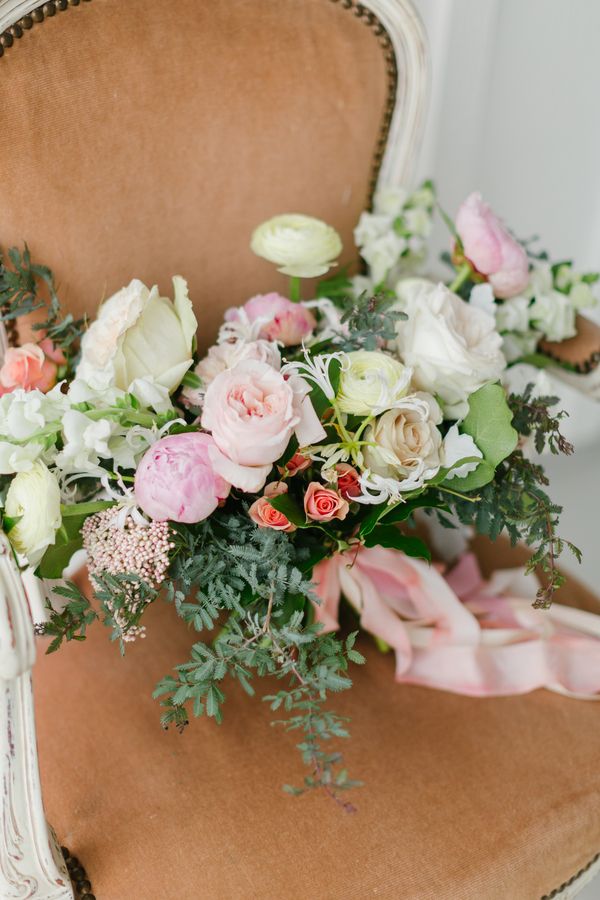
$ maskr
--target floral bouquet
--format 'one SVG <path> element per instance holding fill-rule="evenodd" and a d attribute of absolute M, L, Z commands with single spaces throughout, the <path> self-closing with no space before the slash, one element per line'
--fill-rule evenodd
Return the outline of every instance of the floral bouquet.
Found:
<path fill-rule="evenodd" d="M 356 630 L 343 639 L 336 635 L 340 598 L 382 650 L 395 649 L 397 679 L 476 694 L 511 693 L 566 679 L 564 691 L 598 690 L 575 660 L 579 645 L 561 644 L 571 663 L 547 672 L 538 662 L 547 613 L 502 605 L 502 596 L 486 592 L 473 573 L 444 573 L 431 562 L 426 522 L 464 523 L 494 539 L 503 531 L 536 547 L 528 568 L 540 567 L 546 578 L 532 605 L 546 608 L 562 579 L 554 561 L 565 545 L 555 532 L 560 509 L 547 498 L 543 468 L 530 458 L 529 447 L 567 453 L 571 449 L 558 430 L 563 413 L 549 413 L 554 400 L 528 385 L 518 394 L 505 386 L 514 359 L 535 359 L 537 339 L 571 334 L 575 310 L 590 302 L 589 277 L 529 256 L 475 194 L 465 202 L 455 222 L 451 286 L 417 278 L 436 201 L 429 183 L 410 196 L 395 190 L 378 194 L 374 213 L 363 213 L 355 237 L 368 269 L 351 279 L 345 270 L 318 284 L 304 300 L 303 279 L 321 278 L 334 266 L 343 246 L 334 228 L 302 215 L 281 215 L 261 225 L 253 234 L 251 248 L 290 278 L 288 297 L 269 292 L 227 311 L 217 342 L 200 359 L 196 347 L 197 323 L 184 279 L 175 276 L 173 301 L 136 280 L 104 302 L 90 326 L 62 313 L 50 272 L 13 248 L 0 269 L 0 299 L 6 323 L 33 312 L 39 341 L 5 349 L 0 375 L 0 464 L 3 526 L 21 565 L 34 567 L 40 578 L 60 579 L 84 552 L 94 596 L 91 600 L 71 580 L 54 587 L 44 632 L 51 636 L 50 652 L 66 640 L 82 640 L 94 619 L 104 620 L 121 646 L 144 636 L 144 612 L 159 597 L 199 634 L 189 653 L 155 688 L 164 708 L 163 725 L 184 728 L 190 713 L 221 719 L 226 679 L 235 679 L 252 695 L 254 675 L 274 676 L 280 685 L 265 698 L 301 738 L 298 746 L 310 772 L 296 792 L 319 787 L 335 798 L 351 784 L 337 754 L 323 748 L 330 739 L 347 735 L 346 722 L 326 706 L 327 695 L 350 687 L 349 665 L 365 661 L 355 646 Z"/>

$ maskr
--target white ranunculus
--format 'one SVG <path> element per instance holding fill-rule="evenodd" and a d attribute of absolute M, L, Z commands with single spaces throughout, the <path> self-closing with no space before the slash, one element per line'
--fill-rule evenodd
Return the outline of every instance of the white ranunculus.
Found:
<path fill-rule="evenodd" d="M 524 296 L 516 296 L 496 305 L 496 321 L 497 327 L 500 332 L 526 332 L 529 330 L 530 310 L 529 312 L 530 300 Z"/>
<path fill-rule="evenodd" d="M 433 397 L 423 392 L 404 397 L 397 407 L 384 413 L 365 431 L 365 439 L 371 446 L 366 446 L 364 452 L 365 464 L 371 472 L 384 477 L 402 480 L 415 475 L 419 478 L 418 487 L 438 473 L 441 462 L 440 454 L 442 443 L 441 434 L 437 426 L 442 420 L 441 410 Z"/>
<path fill-rule="evenodd" d="M 470 435 L 459 433 L 458 425 L 454 424 L 448 431 L 443 441 L 442 454 L 442 460 L 444 467 L 449 469 L 462 459 L 472 457 L 483 458 L 483 454 Z M 469 462 L 452 469 L 447 476 L 447 480 L 457 477 L 462 478 L 477 468 L 478 462 Z"/>
<path fill-rule="evenodd" d="M 37 565 L 48 547 L 54 543 L 56 532 L 61 524 L 60 493 L 56 478 L 39 459 L 28 471 L 19 472 L 9 486 L 5 504 L 5 513 L 9 518 L 20 519 L 8 533 L 8 538 L 17 552 L 25 556 L 31 566 Z"/>
<path fill-rule="evenodd" d="M 339 407 L 345 413 L 364 416 L 377 414 L 391 408 L 407 393 L 411 372 L 397 360 L 384 352 L 360 350 L 347 353 L 348 364 L 342 368 L 337 399 Z"/>
<path fill-rule="evenodd" d="M 561 341 L 567 338 L 575 336 L 576 332 L 575 321 L 575 311 L 567 295 L 552 289 L 550 292 L 536 295 L 529 310 L 530 319 L 534 327 L 543 332 L 547 339 L 553 341 Z"/>
<path fill-rule="evenodd" d="M 384 282 L 387 276 L 400 259 L 402 253 L 406 250 L 408 245 L 405 238 L 390 230 L 383 235 L 368 242 L 361 249 L 361 255 L 369 266 L 371 279 L 375 285 Z"/>
<path fill-rule="evenodd" d="M 467 414 L 469 395 L 487 383 L 498 381 L 506 365 L 501 349 L 502 340 L 495 327 L 495 320 L 488 314 L 472 307 L 442 284 L 435 284 L 425 279 L 412 278 L 400 281 L 395 288 L 399 299 L 394 307 L 407 313 L 408 320 L 396 322 L 397 338 L 392 343 L 405 365 L 413 368 L 413 384 L 419 389 L 429 392 L 441 400 L 446 418 L 459 418 Z"/>
<path fill-rule="evenodd" d="M 137 278 L 102 304 L 97 317 L 82 339 L 81 358 L 76 375 L 97 391 L 115 386 L 126 392 L 134 380 L 148 376 L 171 392 L 177 388 L 192 363 L 192 345 L 197 326 L 185 280 L 177 275 L 173 278 L 174 301 L 161 297 L 156 285 L 150 290 Z"/>
<path fill-rule="evenodd" d="M 250 246 L 253 252 L 278 266 L 278 271 L 290 276 L 308 278 L 323 275 L 334 265 L 342 250 L 342 242 L 336 230 L 321 220 L 301 214 L 285 214 L 276 216 L 261 224 L 253 233 Z"/>

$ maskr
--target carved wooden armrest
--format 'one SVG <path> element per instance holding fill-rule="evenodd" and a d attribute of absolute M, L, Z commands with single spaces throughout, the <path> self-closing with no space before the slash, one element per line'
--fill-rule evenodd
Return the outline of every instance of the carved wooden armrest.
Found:
<path fill-rule="evenodd" d="M 559 366 L 553 369 L 553 374 L 595 399 L 600 400 L 600 325 L 583 316 L 577 316 L 576 324 L 577 328 L 577 336 L 561 342 L 551 342 L 545 341 L 540 344 L 540 350 L 558 363 L 565 363 L 573 367 L 574 371 L 570 371 Z"/>
<path fill-rule="evenodd" d="M 74 895 L 64 860 L 53 831 L 46 822 L 42 800 L 38 763 L 31 679 L 31 671 L 35 658 L 35 638 L 34 623 L 43 607 L 42 585 L 31 573 L 21 574 L 15 562 L 10 545 L 4 534 L 0 531 L 0 719 L 1 723 L 0 744 L 2 791 L 0 833 L 0 897 L 6 900 L 28 897 L 38 900 L 72 900 Z"/>

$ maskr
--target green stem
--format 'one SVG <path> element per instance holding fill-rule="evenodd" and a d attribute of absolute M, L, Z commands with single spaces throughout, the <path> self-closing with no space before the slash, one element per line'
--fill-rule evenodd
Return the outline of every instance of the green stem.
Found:
<path fill-rule="evenodd" d="M 296 276 L 291 276 L 290 279 L 290 288 L 289 286 L 290 300 L 293 302 L 300 302 L 301 298 L 301 287 L 300 278 Z"/>
<path fill-rule="evenodd" d="M 108 418 L 118 417 L 121 421 L 139 425 L 149 428 L 156 424 L 157 417 L 149 413 L 146 413 L 132 409 L 126 409 L 118 407 L 112 407 L 114 408 L 89 410 L 85 413 L 86 417 L 93 421 Z"/>
<path fill-rule="evenodd" d="M 438 485 L 437 484 L 436 489 L 440 491 L 460 498 L 469 502 L 475 503 L 481 500 L 481 496 L 470 497 L 460 492 Z"/>
<path fill-rule="evenodd" d="M 472 272 L 471 264 L 465 261 L 458 270 L 458 271 L 454 280 L 449 287 L 450 291 L 454 292 L 458 291 L 469 278 Z"/>

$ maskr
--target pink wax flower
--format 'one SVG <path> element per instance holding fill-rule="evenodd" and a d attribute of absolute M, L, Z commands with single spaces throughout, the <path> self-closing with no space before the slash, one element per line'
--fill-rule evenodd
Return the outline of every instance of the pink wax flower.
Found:
<path fill-rule="evenodd" d="M 286 474 L 291 477 L 308 468 L 311 464 L 312 460 L 297 451 L 285 465 L 286 466 L 278 467 L 281 474 L 287 473 Z"/>
<path fill-rule="evenodd" d="M 529 279 L 529 267 L 526 253 L 522 246 L 511 236 L 498 218 L 483 200 L 480 193 L 474 192 L 461 205 L 456 218 L 456 228 L 463 246 L 464 256 L 479 272 L 487 277 L 496 297 L 506 299 L 520 294 L 527 286 Z"/>
<path fill-rule="evenodd" d="M 316 321 L 312 313 L 300 303 L 295 303 L 277 293 L 273 292 L 268 294 L 253 296 L 242 307 L 251 323 L 259 319 L 264 320 L 259 337 L 267 340 L 280 342 L 285 346 L 291 346 L 301 344 L 303 339 L 311 333 L 316 326 Z M 237 307 L 227 311 L 225 317 L 226 321 L 234 321 L 240 316 Z"/>
<path fill-rule="evenodd" d="M 337 486 L 339 491 L 343 498 L 347 499 L 351 499 L 362 494 L 362 490 L 360 485 L 359 474 L 355 468 L 347 463 L 340 463 L 335 466 L 335 470 L 337 474 Z"/>
<path fill-rule="evenodd" d="M 311 482 L 308 487 L 304 499 L 304 506 L 307 517 L 314 521 L 327 522 L 334 519 L 344 520 L 349 510 L 349 503 L 335 491 L 317 482 Z"/>
<path fill-rule="evenodd" d="M 56 383 L 57 379 L 58 362 L 64 363 L 64 357 L 61 352 L 56 350 L 49 339 L 45 339 L 40 344 L 26 343 L 17 348 L 9 348 L 6 352 L 3 364 L 0 369 L 0 394 L 6 394 L 18 388 L 29 390 L 36 389 L 44 393 L 48 392 Z"/>
<path fill-rule="evenodd" d="M 210 454 L 215 469 L 231 484 L 245 491 L 256 492 L 262 488 L 274 463 L 283 454 L 294 432 L 301 447 L 321 441 L 326 435 L 308 396 L 310 387 L 300 376 L 285 377 L 268 364 L 257 360 L 242 360 L 231 369 L 217 375 L 207 388 L 201 420 L 202 427 L 212 433 L 216 447 Z"/>
<path fill-rule="evenodd" d="M 164 437 L 150 447 L 140 462 L 135 478 L 135 498 L 142 511 L 156 521 L 168 520 L 186 523 L 195 523 L 206 519 L 229 494 L 230 486 L 213 468 L 210 453 L 215 443 L 210 436 L 199 432 L 188 432 Z"/>
<path fill-rule="evenodd" d="M 255 501 L 251 506 L 249 510 L 249 515 L 259 527 L 265 527 L 290 533 L 296 530 L 296 526 L 281 512 L 277 510 L 270 504 L 268 499 L 288 492 L 288 486 L 282 482 L 273 482 L 265 486 L 264 496 Z"/>

